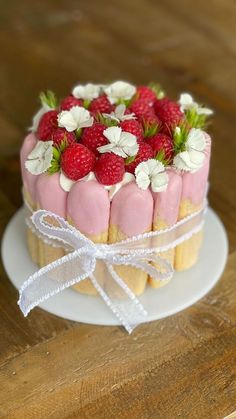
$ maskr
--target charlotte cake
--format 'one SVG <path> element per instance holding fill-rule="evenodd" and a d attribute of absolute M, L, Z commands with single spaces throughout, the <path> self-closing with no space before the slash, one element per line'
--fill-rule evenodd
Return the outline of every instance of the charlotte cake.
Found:
<path fill-rule="evenodd" d="M 211 143 L 209 135 L 204 131 L 207 118 L 213 111 L 196 103 L 188 93 L 182 94 L 177 102 L 166 97 L 158 85 L 136 86 L 118 80 L 110 85 L 77 85 L 69 96 L 58 102 L 51 91 L 40 95 L 42 106 L 33 119 L 33 125 L 23 143 L 20 154 L 23 185 L 23 193 L 26 204 L 34 211 L 39 208 L 54 212 L 62 217 L 96 243 L 113 243 L 145 232 L 161 230 L 173 225 L 179 220 L 194 212 L 202 206 L 206 192 L 210 161 Z M 202 230 L 182 244 L 161 254 L 163 258 L 169 260 L 176 270 L 184 270 L 192 266 L 197 260 L 202 238 Z M 63 256 L 66 251 L 60 247 L 53 247 L 40 239 L 31 229 L 27 227 L 27 241 L 30 254 L 34 262 L 43 266 Z M 136 295 L 142 294 L 147 284 L 155 288 L 167 284 L 158 280 L 152 280 L 143 272 L 132 267 L 119 266 L 115 269 Z M 74 286 L 75 291 L 95 295 L 96 291 L 88 278 L 81 283 Z M 103 266 L 98 263 L 96 269 L 106 286 Z"/>

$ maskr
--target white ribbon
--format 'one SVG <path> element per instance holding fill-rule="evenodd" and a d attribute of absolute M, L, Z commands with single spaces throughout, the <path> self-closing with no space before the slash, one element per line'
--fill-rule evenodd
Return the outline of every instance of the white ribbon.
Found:
<path fill-rule="evenodd" d="M 59 243 L 66 249 L 71 248 L 70 253 L 42 268 L 27 279 L 20 288 L 18 304 L 25 317 L 33 308 L 54 295 L 73 285 L 78 283 L 89 277 L 94 286 L 102 298 L 129 333 L 139 324 L 145 321 L 146 311 L 134 294 L 115 270 L 115 266 L 126 265 L 140 269 L 150 276 L 155 280 L 169 280 L 173 275 L 173 269 L 170 263 L 157 254 L 167 250 L 183 242 L 202 229 L 207 205 L 169 228 L 159 231 L 142 234 L 114 244 L 95 244 L 61 217 L 53 213 L 43 210 L 39 210 L 33 213 L 31 219 L 34 226 L 42 238 L 48 241 Z"/>

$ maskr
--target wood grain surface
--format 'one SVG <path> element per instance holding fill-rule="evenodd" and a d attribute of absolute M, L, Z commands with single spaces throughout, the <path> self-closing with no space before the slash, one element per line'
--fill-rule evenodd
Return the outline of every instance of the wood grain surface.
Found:
<path fill-rule="evenodd" d="M 168 419 L 183 418 L 220 419 L 230 415 L 235 418 L 236 402 L 236 207 L 236 142 L 235 138 L 236 92 L 236 2 L 229 0 L 215 0 L 191 2 L 184 0 L 122 0 L 118 2 L 105 0 L 59 0 L 47 1 L 13 0 L 1 3 L 0 16 L 0 228 L 1 235 L 10 218 L 21 204 L 21 184 L 18 153 L 25 132 L 38 105 L 36 100 L 39 90 L 50 88 L 62 96 L 78 81 L 105 82 L 120 78 L 139 83 L 157 80 L 162 83 L 170 96 L 177 97 L 180 91 L 191 91 L 199 101 L 206 103 L 215 110 L 214 122 L 210 128 L 214 143 L 211 176 L 210 203 L 225 224 L 228 233 L 230 249 L 228 264 L 220 281 L 211 293 L 192 307 L 173 317 L 140 326 L 130 337 L 119 327 L 96 327 L 63 320 L 36 309 L 24 320 L 16 304 L 18 294 L 8 279 L 1 264 L 0 271 L 0 417 L 13 418 L 153 418 Z"/>

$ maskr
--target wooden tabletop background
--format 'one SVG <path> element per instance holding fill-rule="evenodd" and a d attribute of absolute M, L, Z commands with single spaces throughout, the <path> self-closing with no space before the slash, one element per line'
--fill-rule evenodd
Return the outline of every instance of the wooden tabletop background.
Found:
<path fill-rule="evenodd" d="M 215 116 L 211 131 L 213 138 L 213 155 L 211 175 L 210 204 L 222 219 L 228 232 L 230 253 L 226 269 L 220 281 L 211 293 L 192 307 L 173 317 L 140 326 L 130 337 L 120 327 L 95 327 L 60 319 L 36 308 L 27 319 L 23 318 L 16 304 L 18 295 L 1 266 L 0 275 L 0 417 L 19 418 L 172 418 L 222 419 L 236 410 L 236 335 L 235 331 L 236 309 L 236 134 L 235 130 L 236 100 L 236 2 L 229 0 L 200 0 L 193 2 L 186 0 L 121 0 L 117 1 L 59 0 L 47 1 L 13 0 L 1 2 L 0 15 L 0 228 L 2 233 L 10 218 L 21 205 L 21 184 L 18 154 L 20 145 L 38 105 L 37 100 L 38 92 L 48 88 L 55 90 L 61 98 L 77 82 L 106 82 L 115 79 L 125 79 L 138 84 L 156 80 L 162 83 L 170 96 L 177 97 L 180 91 L 190 91 L 201 101 L 215 109 Z"/>

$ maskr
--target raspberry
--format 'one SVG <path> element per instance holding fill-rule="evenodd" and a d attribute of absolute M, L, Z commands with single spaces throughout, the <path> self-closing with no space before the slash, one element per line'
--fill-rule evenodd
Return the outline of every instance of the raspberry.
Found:
<path fill-rule="evenodd" d="M 95 155 L 87 148 L 83 145 L 78 143 L 73 143 L 68 146 L 62 154 L 61 159 L 61 167 L 65 175 L 69 178 L 75 181 L 82 178 L 87 175 L 91 171 L 92 171 L 96 160 Z"/>
<path fill-rule="evenodd" d="M 154 152 L 152 148 L 149 144 L 143 142 L 139 144 L 139 149 L 137 154 L 135 158 L 132 162 L 125 165 L 125 168 L 127 172 L 134 173 L 137 166 L 140 163 L 154 157 Z"/>
<path fill-rule="evenodd" d="M 81 139 L 81 143 L 93 152 L 94 152 L 98 157 L 99 153 L 97 150 L 97 148 L 104 145 L 108 142 L 104 135 L 103 136 L 103 132 L 106 128 L 107 127 L 103 124 L 98 122 L 95 122 L 91 127 L 85 128 L 84 128 Z"/>
<path fill-rule="evenodd" d="M 125 171 L 124 161 L 123 158 L 113 153 L 105 153 L 100 156 L 100 158 L 96 161 L 95 168 L 95 175 L 99 182 L 105 185 L 112 185 L 117 183 L 121 181 L 123 178 Z"/>
<path fill-rule="evenodd" d="M 163 155 L 164 160 L 170 161 L 173 157 L 174 152 L 173 147 L 173 143 L 172 139 L 168 136 L 162 133 L 159 133 L 149 138 L 147 142 L 151 147 L 152 147 L 155 157 L 158 152 L 163 151 L 164 153 L 164 157 Z"/>
<path fill-rule="evenodd" d="M 109 101 L 106 95 L 103 95 L 95 99 L 93 99 L 89 107 L 89 110 L 95 114 L 98 113 L 110 113 L 113 109 L 113 107 Z"/>
<path fill-rule="evenodd" d="M 171 127 L 180 123 L 183 118 L 184 114 L 181 112 L 179 104 L 167 98 L 163 98 L 163 99 L 156 100 L 154 107 L 156 114 L 165 126 Z"/>
<path fill-rule="evenodd" d="M 83 106 L 83 101 L 80 99 L 73 97 L 75 96 L 70 95 L 64 99 L 63 100 L 60 105 L 60 109 L 63 110 L 69 110 L 74 106 Z"/>
<path fill-rule="evenodd" d="M 40 120 L 39 123 L 37 131 L 37 137 L 42 141 L 47 141 L 51 140 L 51 137 L 54 130 L 58 127 L 58 123 L 57 118 L 58 112 L 55 110 L 51 110 L 43 114 L 43 115 Z"/>
<path fill-rule="evenodd" d="M 147 101 L 142 99 L 139 99 L 132 103 L 132 104 L 130 107 L 131 112 L 135 113 L 136 116 L 140 118 L 147 114 L 152 114 L 153 112 L 154 114 L 153 109 Z"/>
<path fill-rule="evenodd" d="M 137 88 L 137 92 L 138 98 L 143 100 L 147 101 L 148 104 L 152 106 L 156 100 L 156 95 L 152 89 L 150 87 L 146 86 L 140 86 L 138 87 Z"/>
<path fill-rule="evenodd" d="M 120 123 L 120 126 L 122 130 L 130 133 L 136 136 L 137 138 L 137 142 L 139 142 L 143 140 L 143 132 L 141 124 L 136 120 L 134 119 L 130 119 L 132 120 L 125 120 Z"/>
<path fill-rule="evenodd" d="M 69 144 L 76 142 L 76 137 L 74 133 L 75 132 L 69 132 L 64 128 L 58 128 L 54 130 L 52 134 L 51 139 L 53 141 L 54 145 L 58 145 L 59 146 L 63 141 L 67 141 L 68 145 Z"/>

